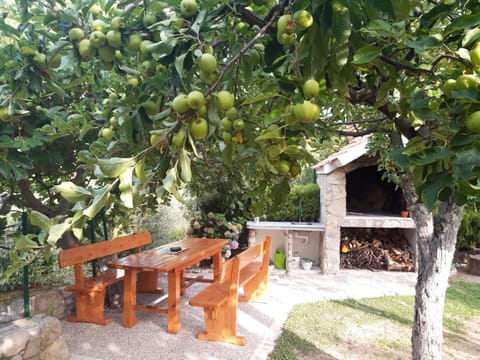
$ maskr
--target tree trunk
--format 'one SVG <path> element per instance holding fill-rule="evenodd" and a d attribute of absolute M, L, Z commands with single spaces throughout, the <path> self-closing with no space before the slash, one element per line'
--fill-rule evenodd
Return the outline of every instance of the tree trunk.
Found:
<path fill-rule="evenodd" d="M 413 360 L 419 360 L 442 359 L 443 325 L 443 314 L 445 298 L 451 266 L 456 244 L 457 234 L 461 221 L 463 206 L 458 206 L 452 201 L 440 203 L 436 215 L 433 217 L 422 204 L 411 205 L 410 209 L 417 228 L 417 256 L 418 270 L 415 301 L 415 314 L 412 332 Z M 407 201 L 411 204 L 415 204 L 417 199 L 412 180 L 409 176 L 404 182 L 404 191 Z"/>

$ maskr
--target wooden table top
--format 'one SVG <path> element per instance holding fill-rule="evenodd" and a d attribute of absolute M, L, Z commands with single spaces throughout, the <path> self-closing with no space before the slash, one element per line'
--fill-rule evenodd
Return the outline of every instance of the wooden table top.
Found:
<path fill-rule="evenodd" d="M 186 239 L 137 253 L 129 255 L 125 257 L 117 259 L 108 263 L 108 267 L 122 269 L 134 269 L 140 271 L 168 272 L 174 269 L 182 269 L 197 263 L 202 260 L 207 258 L 220 251 L 225 244 L 229 241 L 225 239 L 195 238 L 186 238 Z M 168 250 L 172 247 L 182 247 L 181 251 L 173 253 Z"/>

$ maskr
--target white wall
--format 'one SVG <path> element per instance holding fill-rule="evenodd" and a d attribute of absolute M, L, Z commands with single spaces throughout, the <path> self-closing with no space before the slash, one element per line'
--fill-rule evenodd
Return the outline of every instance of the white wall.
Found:
<path fill-rule="evenodd" d="M 317 231 L 295 231 L 289 230 L 292 234 L 293 244 L 293 256 L 296 252 L 301 257 L 306 257 L 312 259 L 315 265 L 319 265 L 320 261 L 320 250 L 321 242 L 323 239 L 322 233 Z M 253 230 L 249 230 L 250 240 L 259 241 L 269 234 L 271 238 L 270 260 L 274 261 L 274 255 L 277 249 L 283 249 L 287 254 L 287 232 L 283 230 L 257 229 Z"/>

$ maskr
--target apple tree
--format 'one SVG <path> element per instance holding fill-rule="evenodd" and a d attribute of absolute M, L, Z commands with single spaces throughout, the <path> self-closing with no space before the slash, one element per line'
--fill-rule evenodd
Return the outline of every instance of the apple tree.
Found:
<path fill-rule="evenodd" d="M 443 303 L 460 219 L 467 196 L 478 194 L 479 66 L 480 13 L 476 2 L 312 0 L 239 0 L 89 1 L 85 0 L 37 2 L 20 1 L 5 6 L 0 24 L 2 33 L 0 105 L 0 171 L 2 187 L 7 193 L 4 207 L 15 204 L 31 209 L 30 221 L 40 229 L 39 233 L 19 238 L 17 251 L 34 255 L 58 245 L 66 246 L 83 238 L 86 224 L 104 210 L 119 222 L 133 212 L 150 207 L 171 195 L 181 198 L 180 191 L 211 169 L 224 169 L 240 184 L 245 183 L 249 194 L 262 193 L 277 199 L 288 190 L 290 178 L 297 176 L 302 164 L 312 163 L 321 143 L 337 134 L 356 136 L 370 134 L 382 155 L 381 165 L 399 178 L 417 226 L 418 277 L 413 342 L 413 359 L 436 359 L 441 357 Z M 263 202 L 257 199 L 250 204 L 252 212 L 263 213 Z"/>
<path fill-rule="evenodd" d="M 380 113 L 379 117 L 358 123 L 352 134 L 373 133 L 376 141 L 384 151 L 382 166 L 393 169 L 399 177 L 417 227 L 418 279 L 416 289 L 416 302 L 412 341 L 414 359 L 441 359 L 443 304 L 464 203 L 469 195 L 478 196 L 479 159 L 478 154 L 478 116 L 479 80 L 478 76 L 479 4 L 467 2 L 368 2 L 369 6 L 362 2 L 312 2 L 315 23 L 299 44 L 300 59 L 306 59 L 304 69 L 317 78 L 325 78 L 333 90 L 349 99 L 350 103 L 372 107 Z"/>

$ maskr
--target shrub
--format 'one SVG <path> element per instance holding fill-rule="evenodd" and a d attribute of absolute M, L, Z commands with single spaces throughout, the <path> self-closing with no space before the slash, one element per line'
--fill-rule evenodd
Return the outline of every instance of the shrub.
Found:
<path fill-rule="evenodd" d="M 229 240 L 229 244 L 224 247 L 223 252 L 225 258 L 229 258 L 231 255 L 231 250 L 235 250 L 244 245 L 241 239 L 245 227 L 240 223 L 227 220 L 224 215 L 211 212 L 207 213 L 197 212 L 191 220 L 189 229 L 187 233 L 189 236 L 196 237 L 216 238 L 227 239 Z"/>
<path fill-rule="evenodd" d="M 151 233 L 152 237 L 152 244 L 146 248 L 159 246 L 183 239 L 185 236 L 188 226 L 188 222 L 184 215 L 184 210 L 180 204 L 174 202 L 168 206 L 163 205 L 159 205 L 154 214 L 144 216 L 138 219 L 137 227 L 136 231 L 147 231 Z"/>
<path fill-rule="evenodd" d="M 273 221 L 301 221 L 314 222 L 318 220 L 320 212 L 320 190 L 317 184 L 309 183 L 311 184 L 297 185 L 292 188 L 286 202 L 282 204 L 281 209 L 272 209 L 268 215 L 267 213 L 267 219 Z"/>
<path fill-rule="evenodd" d="M 480 213 L 475 211 L 469 210 L 465 210 L 462 217 L 462 221 L 458 232 L 456 248 L 459 249 L 469 249 L 477 247 L 480 247 Z"/>

